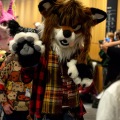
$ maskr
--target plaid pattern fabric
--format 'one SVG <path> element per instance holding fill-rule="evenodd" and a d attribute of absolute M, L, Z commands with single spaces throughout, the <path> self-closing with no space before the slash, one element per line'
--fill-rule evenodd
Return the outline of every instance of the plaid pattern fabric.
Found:
<path fill-rule="evenodd" d="M 50 51 L 49 54 L 48 62 L 46 65 L 46 62 L 44 58 L 41 58 L 40 62 L 41 64 L 41 66 L 35 66 L 32 68 L 28 68 L 22 69 L 23 74 L 22 79 L 24 79 L 24 82 L 27 82 L 32 80 L 33 78 L 33 87 L 31 100 L 30 105 L 30 113 L 31 115 L 35 114 L 37 118 L 39 118 L 41 117 L 41 113 L 46 114 L 55 114 L 62 113 L 62 107 L 63 105 L 73 107 L 73 106 L 79 108 L 78 111 L 78 113 L 81 117 L 86 112 L 84 107 L 83 104 L 79 98 L 79 93 L 77 87 L 72 81 L 67 74 L 67 66 L 62 65 L 62 68 L 66 69 L 65 70 L 63 75 L 65 79 L 63 79 L 61 72 L 61 65 L 58 61 L 58 56 L 52 51 Z M 45 89 L 45 94 L 44 91 L 44 87 Z M 70 83 L 69 85 L 67 84 Z M 45 85 L 44 83 L 45 81 Z M 66 88 L 67 86 L 67 90 Z M 44 98 L 43 96 L 44 94 Z"/>
<path fill-rule="evenodd" d="M 73 107 L 78 107 L 79 105 L 79 100 L 78 87 L 76 86 L 71 78 L 68 77 L 70 76 L 65 76 L 63 73 L 62 80 L 61 78 L 63 85 L 62 84 L 63 90 L 63 98 L 62 102 L 63 100 L 62 105 L 65 106 L 69 106 L 75 108 Z"/>
<path fill-rule="evenodd" d="M 49 52 L 48 65 L 48 74 L 46 82 L 46 87 L 44 97 L 42 109 L 42 113 L 51 114 L 58 114 L 62 113 L 62 106 L 68 106 L 72 108 L 73 108 L 77 107 L 79 111 L 78 112 L 78 113 L 80 116 L 84 114 L 85 114 L 85 110 L 83 104 L 80 99 L 79 96 L 78 88 L 74 83 L 72 79 L 67 75 L 67 71 L 68 69 L 66 65 L 66 62 L 65 64 L 61 63 L 58 62 L 58 56 L 53 52 L 55 51 L 51 51 Z"/>
<path fill-rule="evenodd" d="M 59 112 L 57 111 L 61 112 L 62 100 L 63 96 L 62 95 L 62 87 L 61 89 L 62 82 L 60 76 L 60 67 L 58 61 L 58 57 L 54 52 L 50 51 L 49 53 L 48 64 L 48 74 L 46 82 L 46 85 L 44 99 L 42 109 L 42 113 L 46 113 L 51 114 Z"/>
<path fill-rule="evenodd" d="M 43 66 L 37 65 L 36 66 L 29 68 L 22 68 L 21 72 L 22 72 L 21 76 L 23 81 L 24 82 L 26 83 L 31 81 L 32 79 L 33 81 L 32 92 L 29 109 L 31 117 L 34 117 L 34 113 L 35 114 L 37 118 L 41 118 L 41 111 L 43 98 L 44 90 L 45 83 L 44 78 L 45 80 L 45 74 L 46 62 L 44 58 L 42 57 L 41 56 L 40 62 L 42 65 Z"/>

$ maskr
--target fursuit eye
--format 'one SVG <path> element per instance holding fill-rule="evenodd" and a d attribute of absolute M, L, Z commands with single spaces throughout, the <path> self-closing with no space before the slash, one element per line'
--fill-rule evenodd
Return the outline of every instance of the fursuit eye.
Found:
<path fill-rule="evenodd" d="M 81 26 L 82 25 L 78 25 L 74 27 L 73 26 L 74 31 L 76 31 L 80 30 Z"/>

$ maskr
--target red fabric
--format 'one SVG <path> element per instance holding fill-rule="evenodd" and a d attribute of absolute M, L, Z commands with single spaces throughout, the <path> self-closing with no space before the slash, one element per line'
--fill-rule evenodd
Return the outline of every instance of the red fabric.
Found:
<path fill-rule="evenodd" d="M 84 108 L 83 103 L 81 99 L 80 100 L 80 107 L 79 105 L 80 109 L 79 116 L 81 117 L 82 116 L 86 113 L 85 106 Z"/>
<path fill-rule="evenodd" d="M 83 94 L 87 93 L 91 93 L 91 94 L 95 95 L 99 94 L 97 92 L 97 90 L 95 86 L 94 82 L 92 82 L 92 84 L 88 87 L 82 88 L 82 86 L 79 87 L 79 92 Z"/>
<path fill-rule="evenodd" d="M 29 81 L 33 80 L 32 93 L 30 104 L 30 113 L 31 117 L 34 117 L 34 113 L 36 116 L 36 118 L 41 118 L 42 103 L 43 101 L 44 94 L 45 82 L 45 78 L 47 74 L 46 67 L 47 64 L 44 58 L 41 58 L 40 61 L 41 66 L 37 65 L 31 68 L 22 68 L 21 73 L 22 71 L 21 75 L 23 82 L 31 82 Z M 86 111 L 81 100 L 80 101 L 79 112 L 79 116 L 83 116 L 86 112 Z"/>
<path fill-rule="evenodd" d="M 4 87 L 4 85 L 0 84 L 0 90 L 6 89 Z"/>
<path fill-rule="evenodd" d="M 44 92 L 45 80 L 44 82 L 45 78 L 45 76 L 44 72 L 45 74 L 46 63 L 45 59 L 41 57 L 40 62 L 40 64 L 43 66 L 39 67 L 39 65 L 37 65 L 31 68 L 22 68 L 21 73 L 22 71 L 22 77 L 21 75 L 23 82 L 31 82 L 29 81 L 33 80 L 32 93 L 31 98 L 29 112 L 30 110 L 30 115 L 33 116 L 35 115 L 33 114 L 35 114 L 37 118 L 41 118 L 41 112 L 43 97 Z"/>

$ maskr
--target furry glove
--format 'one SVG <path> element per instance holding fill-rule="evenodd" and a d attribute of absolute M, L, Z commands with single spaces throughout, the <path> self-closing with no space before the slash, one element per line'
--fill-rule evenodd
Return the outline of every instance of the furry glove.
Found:
<path fill-rule="evenodd" d="M 79 84 L 85 87 L 87 87 L 91 85 L 93 81 L 93 73 L 92 68 L 88 65 L 84 64 L 80 63 L 82 64 L 77 64 L 77 60 L 72 59 L 71 61 L 67 63 L 68 69 L 68 74 L 73 80 L 76 85 L 80 85 Z"/>
<path fill-rule="evenodd" d="M 39 40 L 39 38 L 38 34 L 30 32 L 25 32 L 27 33 L 21 32 L 15 35 L 13 40 L 11 40 L 9 44 L 9 48 L 12 53 L 16 53 L 18 56 L 18 60 L 21 66 L 24 67 L 30 67 L 35 65 L 39 63 L 39 58 L 40 60 L 41 53 L 43 53 L 45 49 L 44 45 L 42 45 L 42 41 Z"/>

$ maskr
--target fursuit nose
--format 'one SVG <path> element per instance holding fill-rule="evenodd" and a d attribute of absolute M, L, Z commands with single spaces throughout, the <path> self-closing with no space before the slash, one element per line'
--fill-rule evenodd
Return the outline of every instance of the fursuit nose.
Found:
<path fill-rule="evenodd" d="M 71 35 L 72 34 L 70 30 L 65 30 L 64 29 L 63 34 L 65 38 L 69 38 Z"/>

